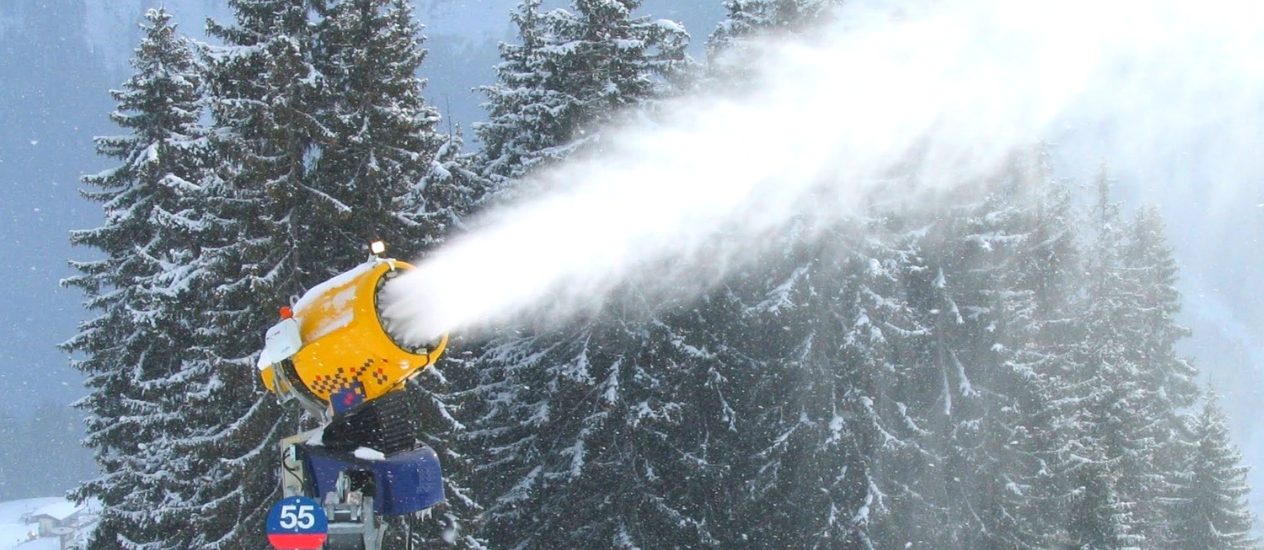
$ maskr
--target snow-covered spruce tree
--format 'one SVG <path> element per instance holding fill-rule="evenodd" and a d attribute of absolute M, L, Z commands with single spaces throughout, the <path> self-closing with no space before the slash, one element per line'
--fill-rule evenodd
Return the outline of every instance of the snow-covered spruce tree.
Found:
<path fill-rule="evenodd" d="M 630 109 L 643 109 L 666 89 L 669 79 L 683 72 L 689 63 L 685 51 L 689 37 L 682 27 L 673 22 L 632 16 L 632 12 L 640 6 L 640 0 L 572 0 L 570 10 L 540 11 L 541 0 L 524 0 L 512 14 L 521 43 L 500 45 L 502 63 L 496 67 L 497 83 L 479 88 L 487 98 L 488 121 L 473 126 L 482 146 L 482 172 L 498 189 L 547 163 L 570 156 L 599 140 L 598 127 Z"/>
<path fill-rule="evenodd" d="M 1178 455 L 1188 427 L 1178 411 L 1193 404 L 1196 397 L 1195 370 L 1175 352 L 1175 343 L 1188 332 L 1174 323 L 1180 297 L 1174 287 L 1177 269 L 1162 231 L 1162 222 L 1153 209 L 1142 209 L 1126 227 L 1119 220 L 1114 206 L 1108 203 L 1105 176 L 1099 178 L 1100 200 L 1095 210 L 1098 241 L 1090 250 L 1086 307 L 1081 328 L 1086 332 L 1086 346 L 1076 355 L 1087 375 L 1084 396 L 1094 405 L 1083 408 L 1096 430 L 1106 429 L 1097 440 L 1118 480 L 1121 501 L 1137 503 L 1130 509 L 1136 533 L 1148 545 L 1161 545 L 1165 538 L 1165 513 L 1156 495 L 1170 496 L 1176 485 L 1169 475 L 1178 469 Z"/>
<path fill-rule="evenodd" d="M 315 62 L 320 68 L 331 103 L 319 117 L 333 138 L 328 142 L 314 144 L 307 154 L 315 166 L 309 185 L 313 195 L 307 216 L 334 221 L 324 228 L 322 238 L 307 237 L 331 257 L 353 261 L 371 240 L 382 239 L 398 253 L 411 259 L 421 251 L 427 228 L 410 217 L 419 213 L 408 203 L 414 187 L 428 174 L 443 139 L 435 130 L 440 115 L 423 101 L 424 80 L 415 76 L 426 55 L 410 3 L 402 0 L 343 0 L 333 5 L 318 28 L 321 51 Z"/>
<path fill-rule="evenodd" d="M 749 377 L 756 365 L 725 342 L 727 327 L 713 323 L 723 312 L 740 313 L 740 303 L 723 295 L 688 306 L 649 308 L 633 287 L 573 330 L 500 339 L 481 360 L 482 384 L 476 389 L 478 428 L 470 434 L 485 447 L 478 478 L 495 498 L 488 503 L 489 538 L 495 547 L 550 548 L 670 548 L 727 546 L 741 533 L 730 519 L 736 501 L 731 471 L 739 465 L 732 437 L 742 427 L 727 392 L 739 381 L 725 379 L 726 373 Z"/>
<path fill-rule="evenodd" d="M 1049 180 L 1047 161 L 1040 153 L 1044 186 L 1036 193 L 1032 224 L 1020 243 L 1010 243 L 1020 249 L 1017 256 L 1006 260 L 1011 267 L 1002 274 L 1004 281 L 988 291 L 998 299 L 998 354 L 1003 361 L 1002 380 L 979 382 L 982 387 L 1012 399 L 991 411 L 995 417 L 985 437 L 1002 448 L 990 456 L 1009 456 L 997 465 L 1006 484 L 1005 491 L 996 495 L 996 502 L 1005 507 L 994 526 L 986 524 L 984 533 L 992 547 L 1041 548 L 1072 546 L 1083 540 L 1087 522 L 1101 519 L 1086 516 L 1088 495 L 1083 482 L 1090 474 L 1084 461 L 1092 452 L 1080 400 L 1089 387 L 1078 356 L 1087 337 L 1082 328 L 1084 285 L 1080 228 L 1084 221 L 1071 207 L 1072 197 L 1068 182 Z M 1109 512 L 1114 503 L 1099 503 L 1097 510 Z"/>
<path fill-rule="evenodd" d="M 998 289 L 992 294 L 977 284 L 1005 279 L 1035 217 L 1025 202 L 994 200 L 958 207 L 949 215 L 919 217 L 875 211 L 863 224 L 839 223 L 824 230 L 791 226 L 784 236 L 786 243 L 729 284 L 758 288 L 742 313 L 729 321 L 728 342 L 758 364 L 757 374 L 742 381 L 731 403 L 742 421 L 738 479 L 745 479 L 739 517 L 723 530 L 742 534 L 724 543 L 733 546 L 866 548 L 925 544 L 945 548 L 968 548 L 988 535 L 981 519 L 970 515 L 965 499 L 973 490 L 999 492 L 993 477 L 1011 439 L 987 442 L 982 419 L 1005 406 L 996 401 L 1021 399 L 1027 395 L 998 396 L 982 390 L 1008 366 L 997 356 L 995 326 L 1010 315 L 994 303 L 1023 293 Z M 1000 505 L 979 497 L 980 503 L 1015 513 L 1025 504 L 1020 498 Z M 1014 470 L 1039 463 L 1039 457 L 1029 457 Z"/>
<path fill-rule="evenodd" d="M 887 545 L 930 545 L 937 548 L 984 548 L 1015 536 L 1003 531 L 1017 527 L 992 522 L 1018 512 L 1022 502 L 1007 493 L 1015 480 L 1025 481 L 1027 474 L 1020 469 L 1030 461 L 1011 461 L 1008 445 L 1016 442 L 1012 434 L 1002 442 L 993 439 L 1018 428 L 1007 423 L 1018 419 L 1000 417 L 1019 398 L 1032 396 L 1031 388 L 1010 376 L 1005 348 L 997 345 L 1004 332 L 997 330 L 1017 321 L 1007 315 L 1028 293 L 1007 279 L 1013 258 L 1019 256 L 1030 210 L 1019 197 L 1032 182 L 1013 177 L 1021 182 L 995 182 L 979 200 L 943 206 L 920 243 L 925 265 L 914 264 L 903 279 L 910 306 L 928 333 L 924 338 L 896 335 L 917 355 L 906 354 L 911 383 L 892 385 L 880 399 L 891 399 L 904 404 L 907 421 L 921 428 L 901 438 L 916 443 L 922 453 L 876 460 L 876 470 L 887 471 L 893 466 L 908 473 L 894 477 L 898 490 L 887 490 L 894 512 L 880 521 Z M 906 432 L 897 424 L 896 433 Z"/>
<path fill-rule="evenodd" d="M 877 213 L 859 238 L 848 239 L 845 232 L 825 232 L 828 243 L 796 257 L 761 261 L 767 298 L 746 323 L 770 323 L 749 338 L 752 347 L 767 354 L 751 392 L 762 404 L 734 400 L 749 419 L 745 432 L 762 432 L 763 448 L 748 440 L 754 450 L 749 520 L 733 524 L 749 536 L 751 546 L 840 547 L 1047 548 L 1061 525 L 1049 465 L 1059 447 L 1048 435 L 1054 430 L 1052 353 L 1043 350 L 1066 319 L 1073 272 L 1074 246 L 1065 192 L 1053 187 L 1038 162 L 1036 167 L 1017 169 L 980 202 L 954 205 L 948 213 L 901 215 Z"/>
<path fill-rule="evenodd" d="M 880 445 L 902 446 L 902 442 L 882 438 L 873 392 L 877 380 L 887 373 L 883 315 L 891 312 L 873 290 L 885 292 L 894 281 L 880 258 L 889 248 L 866 245 L 860 234 L 871 225 L 845 223 L 814 233 L 819 237 L 800 243 L 804 227 L 793 227 L 782 236 L 786 245 L 734 278 L 729 287 L 750 287 L 747 305 L 728 322 L 738 330 L 726 330 L 725 341 L 753 359 L 754 367 L 741 379 L 729 364 L 719 373 L 732 380 L 730 401 L 738 419 L 734 463 L 737 470 L 736 516 L 724 529 L 728 545 L 741 548 L 872 548 L 869 530 L 873 516 L 884 513 L 886 504 L 875 483 L 871 462 Z"/>
<path fill-rule="evenodd" d="M 205 251 L 212 275 L 203 292 L 210 302 L 205 310 L 206 326 L 199 334 L 194 355 L 183 373 L 197 386 L 189 391 L 187 423 L 194 436 L 181 443 L 189 477 L 202 479 L 200 489 L 191 499 L 193 548 L 266 548 L 264 521 L 271 503 L 277 499 L 278 438 L 299 431 L 299 413 L 282 410 L 274 398 L 261 391 L 253 363 L 264 330 L 276 320 L 276 309 L 343 266 L 332 265 L 312 241 L 330 230 L 308 215 L 319 198 L 313 187 L 314 145 L 334 140 L 319 119 L 331 101 L 324 94 L 324 79 L 314 65 L 312 12 L 324 6 L 308 0 L 231 0 L 236 26 L 208 22 L 208 33 L 226 42 L 226 46 L 205 46 L 207 93 L 213 122 L 211 140 L 217 162 L 216 173 L 207 184 L 216 190 L 205 208 L 219 219 L 217 234 Z"/>
<path fill-rule="evenodd" d="M 1178 410 L 1192 403 L 1196 393 L 1193 368 L 1176 354 L 1172 346 L 1186 331 L 1174 324 L 1173 316 L 1180 304 L 1173 286 L 1176 271 L 1161 231 L 1161 224 L 1152 212 L 1142 211 L 1128 227 L 1121 223 L 1117 205 L 1109 200 L 1109 183 L 1104 172 L 1097 178 L 1098 200 L 1090 215 L 1096 234 L 1085 255 L 1083 303 L 1073 323 L 1078 342 L 1065 347 L 1070 364 L 1063 375 L 1065 393 L 1060 401 L 1069 407 L 1061 415 L 1065 421 L 1065 455 L 1077 458 L 1064 462 L 1064 478 L 1082 483 L 1064 488 L 1074 514 L 1065 534 L 1072 544 L 1107 543 L 1099 538 L 1103 532 L 1115 533 L 1117 544 L 1159 548 L 1169 539 L 1167 513 L 1163 505 L 1179 485 L 1174 477 L 1188 429 Z M 1082 485 L 1102 479 L 1110 480 L 1110 494 Z M 1084 499 L 1111 497 L 1111 502 L 1084 502 Z M 1090 518 L 1083 514 L 1094 511 L 1105 516 Z M 1106 531 L 1101 527 L 1112 521 L 1119 523 Z"/>
<path fill-rule="evenodd" d="M 909 309 L 930 335 L 900 334 L 901 366 L 877 399 L 900 405 L 884 426 L 918 454 L 878 455 L 874 467 L 890 513 L 880 518 L 871 533 L 886 546 L 928 544 L 940 548 L 1045 548 L 1063 544 L 1101 548 L 1149 547 L 1163 541 L 1163 516 L 1152 495 L 1163 491 L 1162 434 L 1181 430 L 1172 404 L 1145 382 L 1143 362 L 1128 359 L 1129 341 L 1146 349 L 1151 336 L 1138 329 L 1129 337 L 1119 336 L 1131 326 L 1126 311 L 1153 311 L 1122 273 L 1127 239 L 1119 227 L 1117 209 L 1103 194 L 1095 215 L 1100 230 L 1091 250 L 1091 279 L 1080 279 L 1065 192 L 1023 188 L 1026 184 L 1001 187 L 980 206 L 954 207 L 961 211 L 939 216 L 926 230 L 902 285 Z"/>
<path fill-rule="evenodd" d="M 939 340 L 945 315 L 955 322 L 957 316 L 945 297 L 945 276 L 936 261 L 933 246 L 924 236 L 925 221 L 909 214 L 887 213 L 882 227 L 891 237 L 880 247 L 875 247 L 876 259 L 890 282 L 874 280 L 868 316 L 871 331 L 876 329 L 883 341 L 873 349 L 880 369 L 871 395 L 884 440 L 870 460 L 876 486 L 884 496 L 886 513 L 874 520 L 869 532 L 879 548 L 927 544 L 955 547 L 959 533 L 947 522 L 946 509 L 949 469 L 945 441 L 960 393 L 972 393 L 971 384 L 950 364 L 951 356 Z"/>
<path fill-rule="evenodd" d="M 937 347 L 936 320 L 951 311 L 943 305 L 942 273 L 932 263 L 923 220 L 911 215 L 875 210 L 853 227 L 843 223 L 823 231 L 788 231 L 787 258 L 760 262 L 766 297 L 753 311 L 747 322 L 764 325 L 751 344 L 765 365 L 739 410 L 747 415 L 752 468 L 750 501 L 743 521 L 734 526 L 749 534 L 751 547 L 878 548 L 923 544 L 951 547 L 957 532 L 945 513 L 948 417 L 961 395 L 974 393 L 958 368 L 946 369 L 950 356 Z M 804 244 L 800 235 L 815 235 Z"/>
<path fill-rule="evenodd" d="M 1176 324 L 1175 318 L 1181 306 L 1176 284 L 1179 269 L 1165 234 L 1165 224 L 1156 207 L 1147 207 L 1139 210 L 1125 228 L 1127 241 L 1122 252 L 1121 267 L 1130 286 L 1127 293 L 1135 307 L 1125 307 L 1121 313 L 1122 329 L 1133 333 L 1131 340 L 1144 343 L 1130 348 L 1134 360 L 1143 365 L 1143 384 L 1156 400 L 1156 412 L 1167 417 L 1162 419 L 1168 430 L 1176 420 L 1170 417 L 1178 410 L 1193 405 L 1198 393 L 1194 380 L 1196 371 L 1188 360 L 1178 355 L 1176 344 L 1190 334 L 1189 330 Z"/>
<path fill-rule="evenodd" d="M 751 420 L 779 397 L 762 393 L 759 383 L 776 364 L 762 346 L 769 343 L 767 336 L 784 333 L 779 319 L 758 323 L 765 308 L 777 301 L 766 292 L 769 279 L 763 268 L 750 267 L 728 277 L 722 284 L 693 301 L 677 303 L 661 318 L 667 342 L 660 344 L 656 359 L 671 369 L 665 379 L 674 385 L 656 388 L 662 399 L 679 402 L 681 411 L 676 417 L 664 417 L 655 422 L 658 451 L 652 455 L 667 458 L 657 462 L 657 492 L 678 508 L 694 510 L 691 515 L 698 523 L 702 544 L 724 548 L 759 547 L 760 532 L 767 534 L 775 523 L 769 513 L 782 493 L 766 498 L 751 481 L 759 467 L 752 455 L 771 446 L 773 428 L 765 430 Z"/>
<path fill-rule="evenodd" d="M 324 0 L 234 0 L 229 3 L 236 15 L 236 27 L 210 22 L 207 31 L 227 44 L 207 47 L 209 93 L 214 123 L 214 140 L 237 210 L 223 214 L 238 223 L 241 237 L 234 247 L 239 253 L 240 272 L 223 278 L 257 297 L 260 305 L 301 295 L 306 288 L 346 268 L 364 254 L 360 245 L 355 252 L 330 249 L 326 235 L 338 235 L 339 214 L 354 210 L 319 187 L 318 172 L 327 147 L 339 145 L 339 136 L 329 124 L 337 90 L 322 70 L 327 65 L 317 58 L 318 40 L 315 13 L 326 13 Z"/>
<path fill-rule="evenodd" d="M 710 84 L 731 85 L 749 78 L 749 64 L 756 60 L 755 53 L 747 43 L 751 40 L 779 33 L 800 33 L 824 22 L 829 9 L 842 4 L 842 0 L 731 0 L 725 3 L 727 15 L 707 39 L 707 70 L 706 79 Z"/>
<path fill-rule="evenodd" d="M 988 243 L 999 252 L 991 267 L 996 271 L 991 283 L 979 281 L 981 292 L 987 297 L 986 310 L 967 313 L 979 317 L 975 329 L 989 335 L 995 346 L 980 357 L 992 372 L 977 379 L 985 405 L 977 434 L 977 445 L 962 444 L 959 454 L 967 480 L 961 501 L 969 505 L 952 509 L 980 523 L 980 528 L 967 533 L 966 547 L 1047 549 L 1060 539 L 1064 513 L 1057 498 L 1066 492 L 1056 474 L 1062 461 L 1058 401 L 1065 365 L 1062 352 L 1068 342 L 1063 340 L 1065 326 L 1070 318 L 1078 288 L 1076 233 L 1067 184 L 1051 180 L 1044 166 L 1037 171 L 1036 188 L 1025 194 L 1034 204 L 1001 223 L 1009 230 Z M 990 234 L 985 230 L 976 234 L 980 237 Z"/>
<path fill-rule="evenodd" d="M 704 503 L 677 500 L 667 493 L 679 490 L 681 475 L 699 485 L 715 474 L 688 443 L 669 450 L 665 432 L 692 418 L 668 377 L 692 377 L 703 371 L 682 367 L 690 353 L 706 344 L 671 336 L 673 328 L 658 318 L 657 306 L 637 299 L 637 289 L 629 287 L 592 316 L 552 331 L 501 334 L 476 356 L 480 377 L 469 402 L 470 445 L 481 468 L 476 477 L 489 508 L 487 536 L 494 546 L 534 548 L 574 547 L 691 546 L 710 540 Z M 626 110 L 647 107 L 684 63 L 685 32 L 675 23 L 631 17 L 639 2 L 578 0 L 567 10 L 540 11 L 539 1 L 527 0 L 512 14 L 522 43 L 502 46 L 497 85 L 484 87 L 491 120 L 475 127 L 484 147 L 480 153 L 482 170 L 499 193 L 510 192 L 519 179 L 546 164 L 587 151 L 598 139 L 592 129 Z"/>
<path fill-rule="evenodd" d="M 1143 499 L 1147 505 L 1140 509 L 1147 521 L 1146 530 L 1156 548 L 1172 536 L 1167 533 L 1169 513 L 1162 505 L 1181 485 L 1182 458 L 1191 444 L 1189 417 L 1181 411 L 1192 406 L 1197 399 L 1196 370 L 1188 360 L 1178 354 L 1176 347 L 1179 340 L 1189 335 L 1189 330 L 1176 324 L 1175 318 L 1180 308 L 1180 295 L 1175 286 L 1178 268 L 1164 233 L 1164 223 L 1156 208 L 1148 207 L 1139 210 L 1123 229 L 1126 240 L 1120 258 L 1120 268 L 1127 283 L 1119 311 L 1113 323 L 1123 341 L 1131 342 L 1126 351 L 1130 360 L 1139 365 L 1138 386 L 1145 397 L 1140 414 L 1150 426 L 1143 433 L 1153 438 L 1153 452 L 1147 457 L 1149 473 Z M 1155 494 L 1165 498 L 1154 499 Z"/>
<path fill-rule="evenodd" d="M 335 220 L 321 245 L 332 259 L 361 252 L 363 243 L 380 238 L 391 245 L 392 255 L 412 260 L 438 244 L 472 208 L 481 183 L 466 166 L 468 157 L 461 157 L 459 137 L 437 134 L 438 114 L 423 98 L 424 81 L 416 76 L 426 54 L 410 2 L 402 0 L 344 0 L 333 5 L 318 27 L 321 56 L 317 59 L 333 102 L 323 119 L 337 141 L 317 147 L 313 186 L 329 198 L 316 204 L 325 210 L 320 215 Z M 435 387 L 444 376 L 427 376 L 406 387 L 422 420 L 416 423 L 419 437 L 442 455 L 448 501 L 426 514 L 430 519 L 408 518 L 408 530 L 399 522 L 388 532 L 387 547 L 406 547 L 406 534 L 413 534 L 412 547 L 441 546 L 482 547 L 473 527 L 479 508 L 465 487 L 465 455 L 456 448 L 455 433 L 462 427 L 447 410 L 452 397 Z"/>
<path fill-rule="evenodd" d="M 386 239 L 396 255 L 411 258 L 436 237 L 428 234 L 417 186 L 446 161 L 435 157 L 444 140 L 433 131 L 439 117 L 422 99 L 423 82 L 414 75 L 425 55 L 408 2 L 349 0 L 343 2 L 234 0 L 236 26 L 211 23 L 210 33 L 226 41 L 227 47 L 208 47 L 210 94 L 223 195 L 210 206 L 234 235 L 214 251 L 218 286 L 208 291 L 217 299 L 211 314 L 214 330 L 205 334 L 206 371 L 222 370 L 199 397 L 219 403 L 220 416 L 207 419 L 204 437 L 189 452 L 216 456 L 224 466 L 206 463 L 224 483 L 208 487 L 203 496 L 209 510 L 202 531 L 210 546 L 253 544 L 268 504 L 275 494 L 276 438 L 300 429 L 298 411 L 280 411 L 273 398 L 260 392 L 250 364 L 263 330 L 274 321 L 274 306 L 284 305 L 313 286 L 365 259 L 365 243 L 372 238 Z M 439 524 L 420 523 L 418 533 L 427 541 L 440 540 L 442 531 L 474 514 L 467 505 L 446 510 Z M 431 444 L 442 450 L 441 437 L 453 427 L 421 426 Z M 413 386 L 418 403 L 433 403 L 443 397 Z M 460 493 L 458 476 L 449 476 L 449 493 Z M 461 534 L 454 539 L 477 547 L 477 541 Z M 443 205 L 459 213 L 469 206 Z M 387 542 L 403 544 L 402 535 Z M 448 463 L 450 474 L 462 470 Z"/>
<path fill-rule="evenodd" d="M 1098 550 L 1136 550 L 1144 547 L 1145 539 L 1135 532 L 1136 522 L 1131 503 L 1124 501 L 1120 494 L 1118 476 L 1110 468 L 1108 458 L 1097 449 L 1087 449 L 1092 453 L 1081 457 L 1084 461 L 1074 472 L 1073 481 L 1077 486 L 1066 517 L 1066 532 L 1071 538 L 1060 547 L 1079 548 Z"/>
<path fill-rule="evenodd" d="M 726 19 L 719 24 L 707 41 L 708 51 L 716 52 L 731 45 L 734 40 L 743 39 L 778 30 L 797 31 L 816 22 L 832 7 L 842 5 L 842 0 L 731 0 L 724 3 L 727 10 Z"/>
<path fill-rule="evenodd" d="M 488 190 L 488 182 L 477 173 L 477 153 L 463 153 L 462 131 L 457 127 L 449 135 L 444 135 L 425 176 L 413 189 L 406 202 L 409 206 L 408 217 L 410 221 L 419 224 L 422 233 L 421 250 L 428 251 L 440 246 L 449 236 L 466 229 L 466 218 L 482 204 Z"/>
<path fill-rule="evenodd" d="M 77 355 L 72 364 L 86 375 L 90 394 L 75 404 L 87 412 L 87 446 L 93 449 L 103 475 L 80 486 L 73 495 L 78 499 L 101 499 L 103 516 L 89 544 L 93 549 L 188 548 L 192 540 L 188 519 L 178 505 L 196 491 L 196 479 L 183 475 L 172 462 L 172 437 L 182 432 L 181 401 L 189 388 L 179 375 L 200 324 L 194 296 L 196 281 L 205 276 L 199 264 L 206 221 L 201 217 L 204 129 L 199 125 L 201 93 L 199 67 L 189 41 L 177 35 L 169 13 L 160 9 L 146 12 L 143 39 L 131 63 L 135 71 L 120 90 L 110 92 L 119 105 L 110 118 L 128 134 L 96 139 L 98 153 L 122 164 L 85 179 L 84 197 L 102 204 L 105 220 L 100 228 L 72 232 L 72 244 L 94 248 L 103 258 L 71 263 L 81 273 L 63 282 L 84 291 L 86 307 L 98 315 L 80 325 L 78 334 L 61 346 Z"/>
<path fill-rule="evenodd" d="M 511 14 L 511 20 L 517 27 L 520 44 L 499 43 L 501 62 L 495 67 L 498 83 L 478 88 L 489 100 L 482 105 L 488 110 L 488 122 L 475 123 L 473 127 L 481 144 L 479 165 L 481 173 L 496 185 L 503 186 L 509 181 L 520 179 L 534 163 L 535 154 L 556 144 L 546 126 L 553 109 L 564 100 L 560 91 L 555 90 L 546 85 L 547 73 L 542 66 L 540 50 L 545 46 L 546 40 L 539 10 L 542 0 L 524 0 Z"/>
<path fill-rule="evenodd" d="M 1000 178 L 986 186 L 980 199 L 952 207 L 934 216 L 923 241 L 930 269 L 911 272 L 909 290 L 933 335 L 925 379 L 911 387 L 936 387 L 937 398 L 922 405 L 918 424 L 932 432 L 920 444 L 944 464 L 927 470 L 931 478 L 909 483 L 941 526 L 926 534 L 937 548 L 1047 548 L 1061 522 L 1052 498 L 1058 494 L 1047 466 L 1056 462 L 1058 445 L 1050 436 L 1057 426 L 1053 415 L 1058 383 L 1057 354 L 1048 345 L 1051 330 L 1068 318 L 1073 287 L 1074 236 L 1064 187 L 1052 181 L 1040 152 L 1022 156 Z"/>
<path fill-rule="evenodd" d="M 1180 486 L 1176 493 L 1170 516 L 1172 524 L 1170 548 L 1195 548 L 1211 550 L 1256 550 L 1260 547 L 1259 540 L 1253 537 L 1252 526 L 1254 520 L 1245 500 L 1250 491 L 1246 481 L 1247 468 L 1242 465 L 1242 458 L 1230 440 L 1226 417 L 1219 408 L 1215 391 L 1208 390 L 1204 409 L 1194 426 L 1195 445 L 1185 458 L 1180 473 Z"/>
<path fill-rule="evenodd" d="M 1104 167 L 1095 182 L 1098 197 L 1088 217 L 1095 235 L 1085 250 L 1082 272 L 1084 301 L 1073 319 L 1076 342 L 1067 347 L 1059 401 L 1065 405 L 1058 413 L 1063 428 L 1057 436 L 1065 443 L 1065 454 L 1076 458 L 1060 464 L 1066 468 L 1057 474 L 1070 483 L 1063 487 L 1067 513 L 1064 544 L 1105 549 L 1134 548 L 1155 542 L 1147 539 L 1148 506 L 1136 502 L 1151 481 L 1144 466 L 1155 452 L 1153 434 L 1145 431 L 1151 424 L 1142 417 L 1146 397 L 1139 384 L 1140 367 L 1126 356 L 1127 347 L 1145 343 L 1123 341 L 1113 321 L 1120 312 L 1125 284 L 1119 261 L 1123 242 L 1118 205 L 1110 201 L 1108 181 Z"/>

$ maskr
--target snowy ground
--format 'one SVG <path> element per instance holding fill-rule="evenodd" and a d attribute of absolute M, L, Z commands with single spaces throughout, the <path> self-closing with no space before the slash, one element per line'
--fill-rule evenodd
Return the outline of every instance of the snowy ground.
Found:
<path fill-rule="evenodd" d="M 53 515 L 63 515 L 66 511 L 76 509 L 75 505 L 63 498 L 51 497 L 53 498 L 35 498 L 4 502 L 0 503 L 0 550 L 61 550 L 60 538 L 55 536 L 32 538 L 39 528 L 37 523 L 26 523 L 30 516 L 46 513 Z M 86 530 L 77 534 L 80 539 L 86 536 Z"/>

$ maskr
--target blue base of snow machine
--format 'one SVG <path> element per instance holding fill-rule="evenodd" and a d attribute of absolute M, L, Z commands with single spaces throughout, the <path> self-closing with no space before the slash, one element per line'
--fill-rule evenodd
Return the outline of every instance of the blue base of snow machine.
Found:
<path fill-rule="evenodd" d="M 346 471 L 359 471 L 371 474 L 373 482 L 374 511 L 381 516 L 395 516 L 408 514 L 429 508 L 444 500 L 443 478 L 439 461 L 435 452 L 428 446 L 393 454 L 382 459 L 369 460 L 356 457 L 350 452 L 332 450 L 313 445 L 303 445 L 304 467 L 308 473 L 306 490 L 320 500 L 328 493 L 334 491 L 340 473 Z"/>

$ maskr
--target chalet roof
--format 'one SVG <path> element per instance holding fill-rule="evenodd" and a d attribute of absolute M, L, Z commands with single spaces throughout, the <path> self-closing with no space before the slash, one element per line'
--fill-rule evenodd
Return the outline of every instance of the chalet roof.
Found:
<path fill-rule="evenodd" d="M 43 516 L 49 517 L 58 521 L 62 521 L 72 516 L 85 508 L 67 500 L 63 500 L 42 507 L 32 512 L 30 516 L 33 520 Z"/>

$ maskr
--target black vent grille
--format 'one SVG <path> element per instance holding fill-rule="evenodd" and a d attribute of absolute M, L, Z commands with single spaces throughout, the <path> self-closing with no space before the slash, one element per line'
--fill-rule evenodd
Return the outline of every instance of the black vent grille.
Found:
<path fill-rule="evenodd" d="M 322 440 L 324 446 L 333 450 L 353 450 L 360 447 L 367 447 L 381 452 L 386 455 L 413 449 L 415 445 L 414 429 L 411 420 L 415 414 L 408 395 L 403 391 L 394 391 L 358 405 L 339 415 L 324 430 Z"/>

